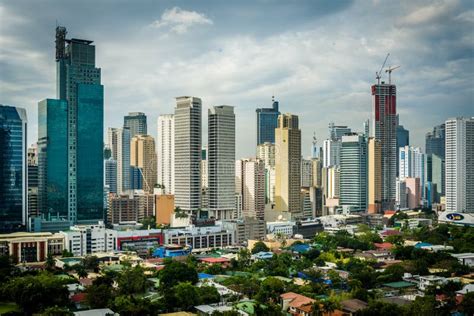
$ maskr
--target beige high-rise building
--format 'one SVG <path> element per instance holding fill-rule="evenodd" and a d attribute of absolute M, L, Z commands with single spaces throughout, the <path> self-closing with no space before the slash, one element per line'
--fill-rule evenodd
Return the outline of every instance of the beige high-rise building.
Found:
<path fill-rule="evenodd" d="M 265 204 L 265 168 L 264 163 L 261 159 L 245 159 L 237 160 L 235 166 L 235 190 L 236 194 L 241 196 L 242 202 L 242 215 L 245 217 L 252 217 L 262 219 L 264 218 Z"/>
<path fill-rule="evenodd" d="M 275 209 L 278 211 L 286 211 L 297 214 L 302 214 L 300 199 L 301 179 L 301 132 L 298 125 L 298 116 L 290 114 L 281 114 L 278 118 L 278 125 L 275 131 L 275 167 L 276 171 L 275 182 Z"/>
<path fill-rule="evenodd" d="M 143 182 L 143 190 L 149 193 L 153 193 L 154 187 L 157 182 L 157 158 L 155 148 L 155 142 L 153 137 L 149 135 L 137 135 L 132 138 L 131 143 L 130 161 L 130 165 L 137 167 L 141 169 L 142 178 Z"/>
<path fill-rule="evenodd" d="M 368 213 L 377 213 L 381 212 L 381 201 L 382 197 L 381 193 L 382 183 L 382 159 L 381 155 L 382 151 L 381 142 L 372 137 L 370 137 L 368 141 Z"/>

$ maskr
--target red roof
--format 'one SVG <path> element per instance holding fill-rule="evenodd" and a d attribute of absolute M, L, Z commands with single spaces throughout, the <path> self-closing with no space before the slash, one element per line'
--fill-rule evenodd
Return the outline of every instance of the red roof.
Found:
<path fill-rule="evenodd" d="M 85 301 L 86 299 L 86 293 L 76 293 L 78 294 L 74 294 L 71 298 L 71 300 L 75 303 L 80 303 Z"/>
<path fill-rule="evenodd" d="M 383 236 L 387 236 L 400 235 L 401 233 L 397 230 L 388 230 L 384 231 L 380 234 Z"/>
<path fill-rule="evenodd" d="M 385 242 L 381 243 L 374 243 L 374 246 L 378 249 L 390 250 L 393 246 L 393 244 L 388 242 Z"/>
<path fill-rule="evenodd" d="M 84 286 L 87 286 L 92 285 L 93 281 L 91 278 L 80 278 L 79 281 L 80 284 Z"/>
<path fill-rule="evenodd" d="M 199 260 L 203 262 L 210 263 L 226 263 L 231 261 L 227 258 L 223 258 L 221 256 L 220 258 L 209 257 L 207 258 L 200 258 Z"/>
<path fill-rule="evenodd" d="M 296 308 L 300 308 L 306 305 L 311 304 L 315 302 L 316 301 L 312 299 L 303 295 L 298 294 L 293 292 L 286 292 L 288 293 L 281 294 L 280 297 L 284 300 L 290 300 L 289 306 Z"/>

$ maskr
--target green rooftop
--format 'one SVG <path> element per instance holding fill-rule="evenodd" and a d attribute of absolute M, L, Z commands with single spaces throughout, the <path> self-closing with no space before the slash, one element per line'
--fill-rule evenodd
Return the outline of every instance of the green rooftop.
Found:
<path fill-rule="evenodd" d="M 400 282 L 395 282 L 387 283 L 383 284 L 383 286 L 393 288 L 406 288 L 415 286 L 416 285 L 410 282 L 402 281 L 398 281 Z"/>

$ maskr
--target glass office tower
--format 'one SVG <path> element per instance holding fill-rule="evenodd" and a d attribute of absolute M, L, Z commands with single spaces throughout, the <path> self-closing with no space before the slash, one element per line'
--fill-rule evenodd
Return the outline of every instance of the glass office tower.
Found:
<path fill-rule="evenodd" d="M 19 230 L 25 227 L 27 215 L 27 149 L 26 145 L 27 131 L 27 119 L 25 109 L 0 104 L 0 232 L 9 232 Z"/>
<path fill-rule="evenodd" d="M 272 98 L 272 108 L 259 108 L 256 110 L 257 118 L 257 146 L 266 142 L 275 143 L 275 129 L 278 125 L 279 107 L 279 103 Z"/>
<path fill-rule="evenodd" d="M 124 118 L 124 127 L 129 127 L 130 131 L 131 138 L 137 135 L 146 135 L 147 133 L 147 117 L 145 113 L 139 112 L 131 112 L 126 116 Z"/>
<path fill-rule="evenodd" d="M 39 116 L 39 134 L 46 135 L 47 139 L 43 140 L 42 151 L 47 154 L 45 160 L 40 159 L 43 179 L 43 186 L 41 192 L 41 213 L 46 214 L 56 213 L 67 219 L 71 224 L 82 223 L 94 223 L 104 218 L 103 193 L 103 89 L 101 83 L 101 69 L 95 67 L 95 46 L 91 45 L 92 41 L 80 39 L 66 39 L 66 28 L 59 26 L 56 29 L 57 96 L 58 101 L 50 99 L 40 102 L 44 117 Z M 63 190 L 64 178 L 56 191 L 50 189 L 56 183 L 50 184 L 54 177 L 50 178 L 50 173 L 61 175 L 66 179 L 66 191 Z M 51 143 L 49 136 L 64 133 L 65 140 L 57 136 L 56 143 Z M 57 164 L 50 163 L 57 160 Z"/>

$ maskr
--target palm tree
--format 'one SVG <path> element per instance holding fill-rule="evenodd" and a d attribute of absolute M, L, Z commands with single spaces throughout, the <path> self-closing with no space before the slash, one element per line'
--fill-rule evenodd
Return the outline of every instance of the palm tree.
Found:
<path fill-rule="evenodd" d="M 329 316 L 331 316 L 333 312 L 337 309 L 337 303 L 329 299 L 327 300 L 325 300 L 322 305 L 323 305 L 322 307 L 324 312 L 329 314 Z"/>
<path fill-rule="evenodd" d="M 323 310 L 322 309 L 321 303 L 319 301 L 315 301 L 312 305 L 312 310 L 311 315 L 314 316 L 321 316 Z"/>
<path fill-rule="evenodd" d="M 78 264 L 77 266 L 76 264 L 75 270 L 78 275 L 79 279 L 86 278 L 87 278 L 88 274 L 87 270 L 85 268 L 82 264 Z"/>

